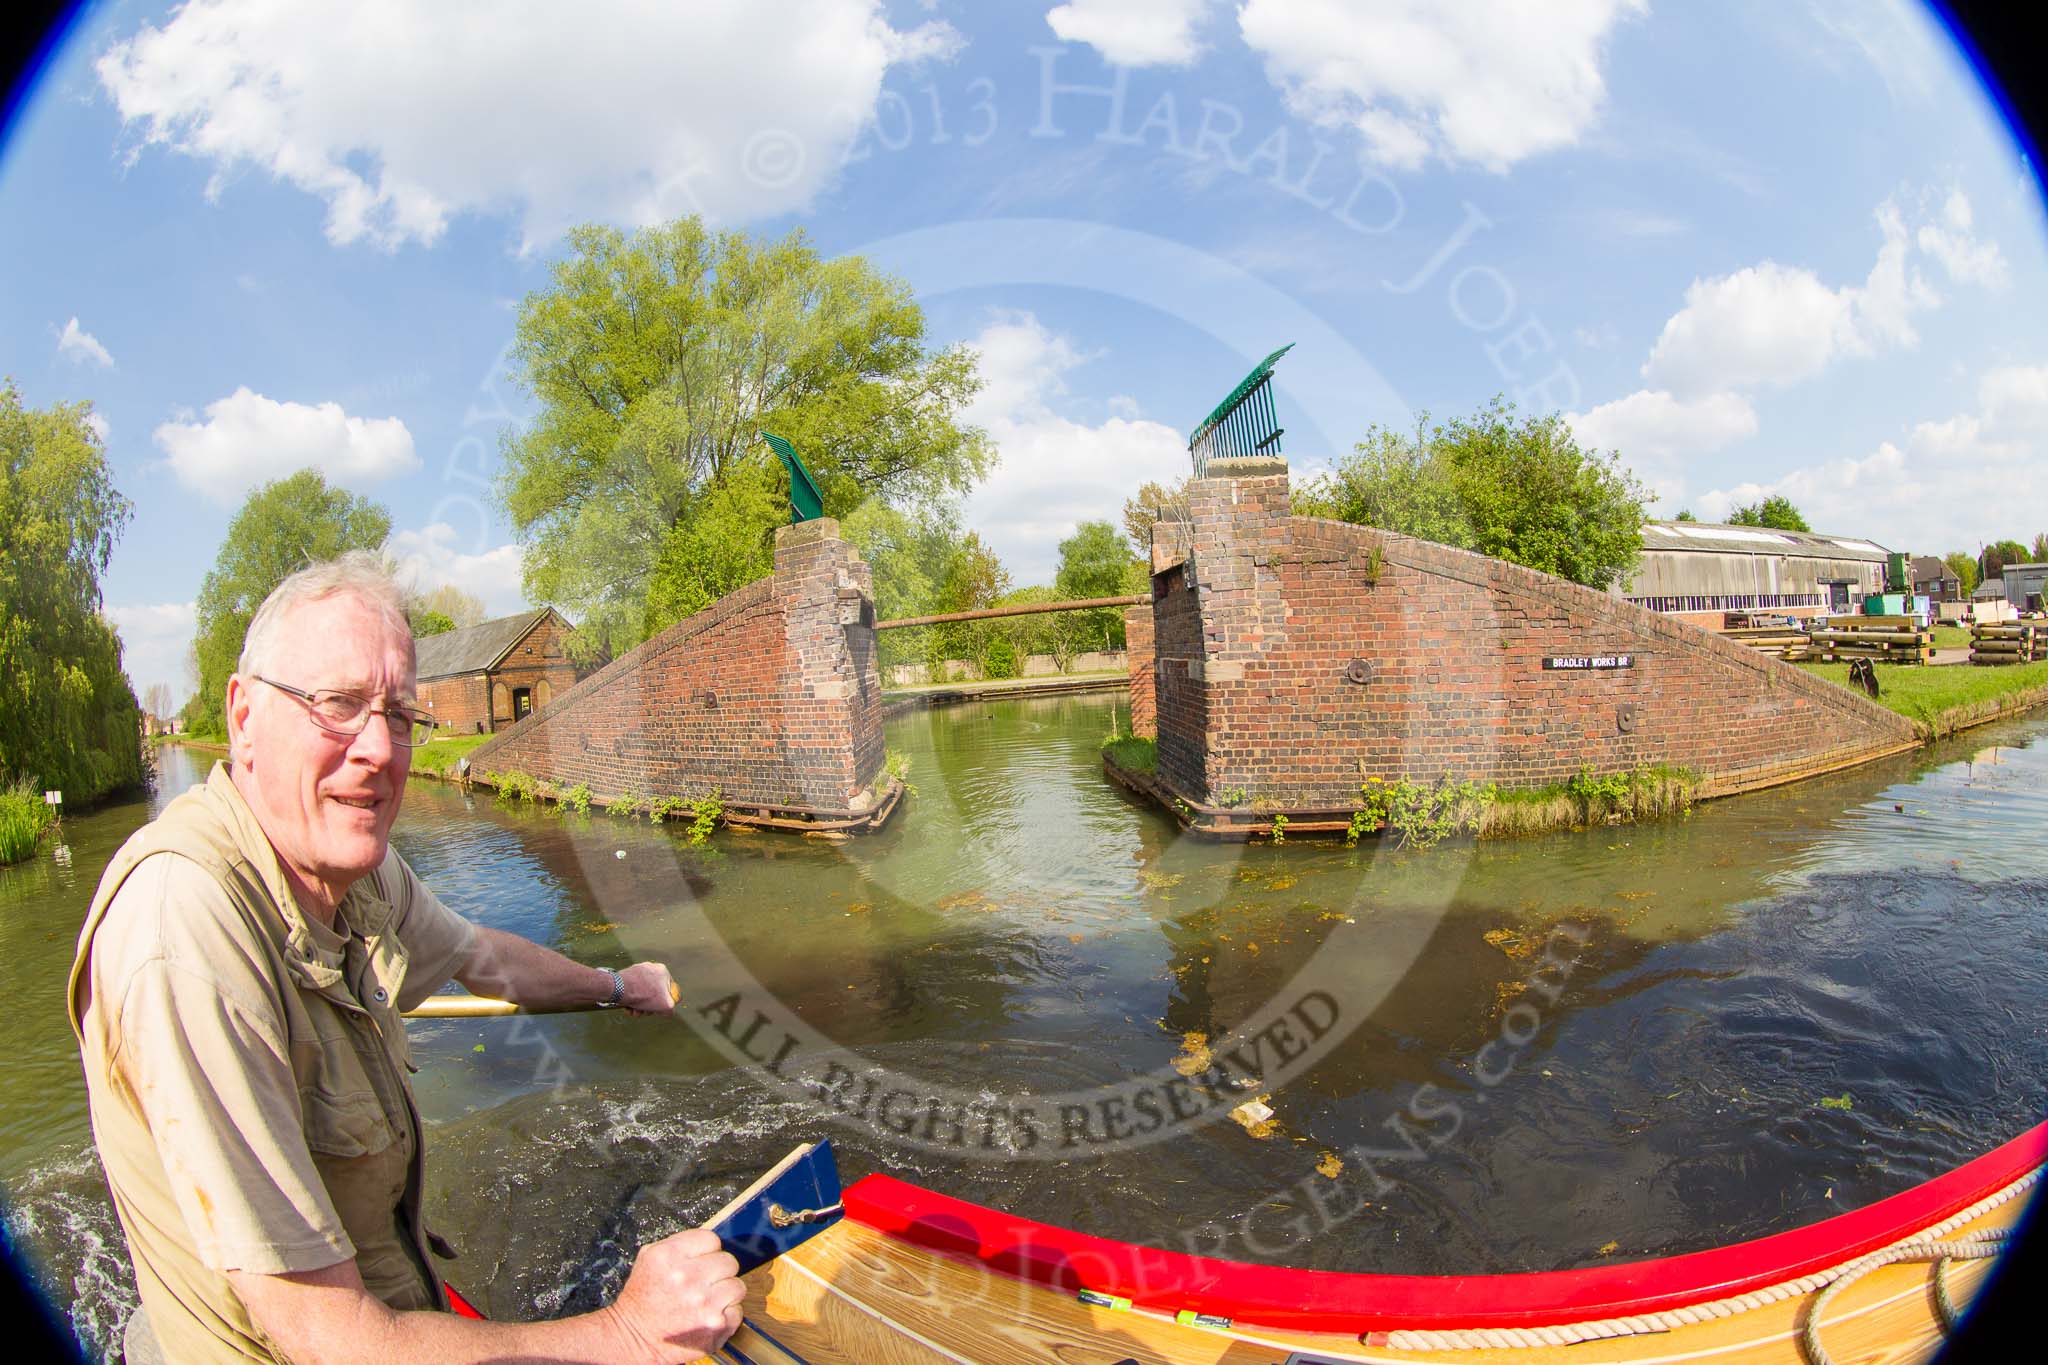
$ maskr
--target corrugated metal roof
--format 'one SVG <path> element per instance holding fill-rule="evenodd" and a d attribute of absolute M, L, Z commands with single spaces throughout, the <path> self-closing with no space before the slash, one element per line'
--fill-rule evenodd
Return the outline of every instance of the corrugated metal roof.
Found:
<path fill-rule="evenodd" d="M 522 614 L 484 622 L 477 625 L 416 640 L 417 677 L 419 681 L 480 671 L 494 666 L 549 610 L 542 608 Z"/>
<path fill-rule="evenodd" d="M 1881 546 L 1859 539 L 1747 526 L 1739 526 L 1683 521 L 1652 521 L 1642 525 L 1644 550 L 1681 550 L 1762 555 L 1788 555 L 1857 560 L 1882 561 L 1888 552 Z"/>

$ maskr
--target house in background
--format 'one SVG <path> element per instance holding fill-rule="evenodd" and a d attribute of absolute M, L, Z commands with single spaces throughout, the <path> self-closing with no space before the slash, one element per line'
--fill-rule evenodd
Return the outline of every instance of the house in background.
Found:
<path fill-rule="evenodd" d="M 1933 556 L 1916 556 L 1911 560 L 1912 590 L 1914 595 L 1927 597 L 1938 602 L 1953 602 L 1962 598 L 1960 579 L 1941 558 Z"/>
<path fill-rule="evenodd" d="M 555 695 L 574 685 L 582 675 L 567 656 L 566 641 L 573 627 L 550 607 L 416 640 L 419 704 L 434 713 L 437 730 L 458 734 L 493 733 L 549 704 Z"/>

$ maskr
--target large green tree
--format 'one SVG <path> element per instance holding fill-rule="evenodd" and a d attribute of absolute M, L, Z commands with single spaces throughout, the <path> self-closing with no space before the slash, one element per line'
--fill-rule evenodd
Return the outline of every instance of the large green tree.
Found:
<path fill-rule="evenodd" d="M 2029 562 L 2027 548 L 2016 540 L 2004 539 L 1986 546 L 1979 557 L 1982 581 L 2000 577 L 2006 564 Z"/>
<path fill-rule="evenodd" d="M 1810 526 L 1794 504 L 1784 496 L 1773 494 L 1758 502 L 1736 509 L 1729 517 L 1729 525 L 1758 527 L 1800 532 L 1811 532 Z"/>
<path fill-rule="evenodd" d="M 628 235 L 600 225 L 575 229 L 548 286 L 521 304 L 512 358 L 517 377 L 538 403 L 533 421 L 506 434 L 499 497 L 526 551 L 523 578 L 529 599 L 559 604 L 581 623 L 580 649 L 591 653 L 629 648 L 651 630 L 769 571 L 774 526 L 787 520 L 786 484 L 756 433 L 768 429 L 793 440 L 822 487 L 826 514 L 843 518 L 871 498 L 902 507 L 964 492 L 992 460 L 986 435 L 958 419 L 979 384 L 971 351 L 928 346 L 924 318 L 908 287 L 856 257 L 825 258 L 798 232 L 773 241 L 710 231 L 690 217 Z"/>
<path fill-rule="evenodd" d="M 1074 534 L 1058 544 L 1059 564 L 1054 583 L 1062 599 L 1068 600 L 1127 595 L 1141 590 L 1148 577 L 1143 562 L 1132 554 L 1130 545 L 1109 521 L 1101 520 L 1078 523 Z M 1101 608 L 1080 614 L 1089 647 L 1118 648 L 1125 642 L 1121 608 Z"/>
<path fill-rule="evenodd" d="M 387 510 L 375 502 L 329 486 L 317 471 L 306 469 L 253 490 L 232 520 L 213 567 L 203 579 L 196 607 L 195 653 L 199 676 L 198 688 L 183 714 L 189 731 L 222 734 L 226 680 L 235 670 L 252 616 L 265 597 L 286 577 L 307 565 L 351 550 L 380 548 L 389 535 L 392 521 Z"/>
<path fill-rule="evenodd" d="M 1963 551 L 1956 551 L 1943 556 L 1943 562 L 1958 578 L 1961 596 L 1967 600 L 1981 581 L 1978 563 L 1974 557 Z"/>
<path fill-rule="evenodd" d="M 1496 398 L 1477 414 L 1432 427 L 1425 416 L 1412 434 L 1375 426 L 1331 474 L 1301 485 L 1293 504 L 1298 514 L 1331 517 L 1473 550 L 1602 589 L 1629 578 L 1639 555 L 1647 492 L 1612 452 L 1605 456 L 1581 449 L 1561 416 L 1517 418 L 1513 405 Z"/>
<path fill-rule="evenodd" d="M 140 777 L 139 707 L 123 668 L 119 636 L 101 614 L 101 578 L 131 507 L 116 489 L 87 403 L 56 404 L 47 409 L 26 409 L 12 380 L 0 384 L 0 606 L 0 786 L 15 780 L 62 791 L 75 804 L 135 783 Z"/>

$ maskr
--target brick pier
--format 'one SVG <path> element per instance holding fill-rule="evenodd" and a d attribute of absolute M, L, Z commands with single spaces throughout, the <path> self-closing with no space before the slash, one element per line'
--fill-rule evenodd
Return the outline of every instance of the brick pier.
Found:
<path fill-rule="evenodd" d="M 1364 779 L 1433 781 L 1442 775 L 1527 789 L 1567 780 L 1584 766 L 1602 774 L 1645 764 L 1690 767 L 1703 778 L 1702 796 L 1724 795 L 1849 766 L 1915 746 L 1911 723 L 1865 698 L 1712 634 L 1561 579 L 1465 551 L 1346 523 L 1290 516 L 1285 460 L 1260 457 L 1212 461 L 1211 476 L 1190 486 L 1191 521 L 1156 536 L 1149 650 L 1131 633 L 1134 727 L 1144 673 L 1155 693 L 1159 788 L 1197 806 L 1259 801 L 1266 809 L 1324 811 L 1354 808 Z"/>
<path fill-rule="evenodd" d="M 720 796 L 731 819 L 823 826 L 872 824 L 886 809 L 882 721 L 870 569 L 839 535 L 836 520 L 818 519 L 778 530 L 772 576 L 748 585 L 620 657 L 469 756 L 471 775 L 517 770 L 565 788 L 585 783 L 601 804 L 629 791 L 640 798 Z"/>

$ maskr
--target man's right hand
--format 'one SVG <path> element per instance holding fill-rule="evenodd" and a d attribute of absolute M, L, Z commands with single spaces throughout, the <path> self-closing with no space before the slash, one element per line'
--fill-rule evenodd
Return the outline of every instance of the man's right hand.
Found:
<path fill-rule="evenodd" d="M 606 1311 L 634 1354 L 626 1358 L 654 1362 L 691 1361 L 723 1344 L 740 1326 L 746 1289 L 737 1276 L 738 1262 L 721 1248 L 716 1234 L 704 1228 L 686 1230 L 640 1248 L 622 1291 Z"/>

